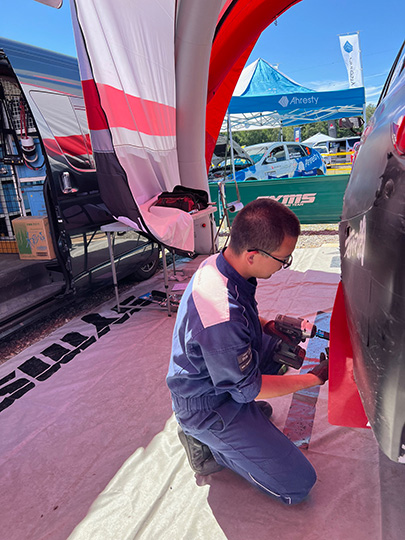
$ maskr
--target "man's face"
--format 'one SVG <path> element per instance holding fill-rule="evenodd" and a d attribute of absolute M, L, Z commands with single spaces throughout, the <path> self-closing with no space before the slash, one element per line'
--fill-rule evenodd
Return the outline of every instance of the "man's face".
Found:
<path fill-rule="evenodd" d="M 253 276 L 257 278 L 268 279 L 271 275 L 283 268 L 283 261 L 287 261 L 289 256 L 292 255 L 296 245 L 297 239 L 296 237 L 286 236 L 278 249 L 270 253 L 271 257 L 260 251 L 254 252 L 254 257 L 252 267 Z M 275 259 L 271 258 L 275 256 Z"/>

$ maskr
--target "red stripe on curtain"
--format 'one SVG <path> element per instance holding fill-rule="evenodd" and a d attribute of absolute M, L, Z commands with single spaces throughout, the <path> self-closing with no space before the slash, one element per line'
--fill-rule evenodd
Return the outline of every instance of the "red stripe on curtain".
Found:
<path fill-rule="evenodd" d="M 108 129 L 108 125 L 103 111 L 100 104 L 100 100 L 95 83 L 93 79 L 83 80 L 82 85 L 84 97 L 89 128 L 91 130 L 104 130 Z"/>
<path fill-rule="evenodd" d="M 96 130 L 112 128 L 125 128 L 149 135 L 164 136 L 174 136 L 176 132 L 176 119 L 175 108 L 167 105 L 133 96 L 109 85 L 101 84 L 94 85 L 94 80 L 88 80 L 82 82 L 90 130 Z M 105 113 L 108 120 L 108 126 L 105 119 Z"/>

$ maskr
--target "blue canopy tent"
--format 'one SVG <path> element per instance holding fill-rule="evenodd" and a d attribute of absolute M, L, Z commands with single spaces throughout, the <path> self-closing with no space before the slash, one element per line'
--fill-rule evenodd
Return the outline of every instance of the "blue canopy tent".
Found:
<path fill-rule="evenodd" d="M 291 125 L 300 125 L 319 121 L 350 117 L 362 116 L 365 102 L 365 92 L 363 87 L 335 91 L 317 92 L 302 86 L 298 84 L 280 72 L 263 59 L 258 59 L 243 70 L 229 105 L 230 125 L 232 131 L 269 128 L 274 128 Z M 224 123 L 223 130 L 227 129 Z"/>

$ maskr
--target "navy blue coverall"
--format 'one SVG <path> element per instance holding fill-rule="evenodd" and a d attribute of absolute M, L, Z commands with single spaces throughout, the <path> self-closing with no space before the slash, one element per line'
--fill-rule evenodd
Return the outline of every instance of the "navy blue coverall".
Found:
<path fill-rule="evenodd" d="M 256 279 L 246 280 L 232 267 L 221 253 L 210 257 L 202 263 L 188 285 L 180 304 L 174 331 L 171 359 L 167 379 L 176 418 L 185 433 L 194 437 L 208 446 L 217 462 L 235 471 L 257 487 L 288 504 L 294 504 L 306 497 L 316 480 L 316 475 L 312 466 L 297 447 L 275 427 L 264 414 L 254 400 L 260 392 L 262 374 L 276 374 L 281 365 L 272 360 L 275 342 L 271 337 L 263 333 L 259 319 L 255 297 Z"/>

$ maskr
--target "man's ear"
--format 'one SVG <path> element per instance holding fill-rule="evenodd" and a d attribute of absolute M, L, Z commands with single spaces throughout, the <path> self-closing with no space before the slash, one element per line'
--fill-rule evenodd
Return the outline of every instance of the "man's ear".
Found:
<path fill-rule="evenodd" d="M 257 255 L 257 252 L 251 252 L 245 251 L 245 259 L 249 265 L 253 264 L 255 255 Z"/>

